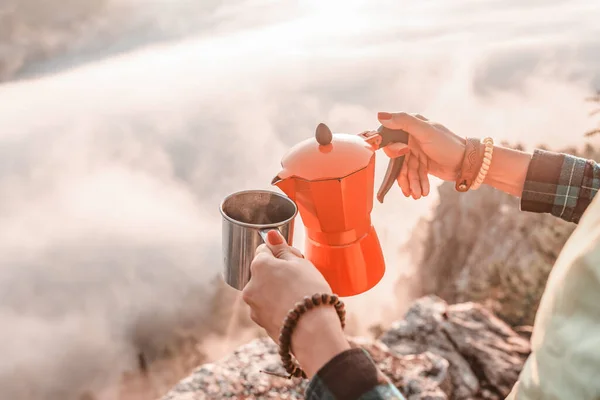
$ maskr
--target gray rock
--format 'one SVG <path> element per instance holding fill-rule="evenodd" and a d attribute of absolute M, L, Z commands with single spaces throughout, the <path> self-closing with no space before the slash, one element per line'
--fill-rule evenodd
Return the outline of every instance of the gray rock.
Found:
<path fill-rule="evenodd" d="M 350 338 L 352 345 L 362 347 L 367 350 L 379 368 L 409 400 L 482 399 L 503 399 L 516 380 L 529 350 L 528 342 L 481 305 L 471 303 L 449 306 L 442 300 L 434 296 L 421 299 L 410 308 L 404 320 L 398 322 L 378 340 L 363 338 Z M 223 360 L 202 366 L 172 389 L 162 400 L 191 400 L 233 398 L 240 399 L 302 399 L 308 382 L 297 379 L 290 380 L 267 374 L 261 371 L 284 373 L 281 367 L 276 345 L 269 339 L 262 338 L 245 345 Z"/>
<path fill-rule="evenodd" d="M 496 317 L 484 307 L 475 303 L 467 303 L 448 306 L 446 302 L 434 296 L 419 299 L 408 311 L 404 320 L 397 322 L 380 339 L 396 353 L 401 355 L 418 354 L 427 351 L 440 356 L 449 362 L 449 370 L 452 386 L 451 399 L 483 398 L 503 399 L 510 391 L 530 350 L 528 341 L 515 332 L 505 323 Z"/>

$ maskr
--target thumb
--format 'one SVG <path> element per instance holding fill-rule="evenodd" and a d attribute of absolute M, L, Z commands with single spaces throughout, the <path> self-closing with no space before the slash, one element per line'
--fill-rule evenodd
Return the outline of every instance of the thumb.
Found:
<path fill-rule="evenodd" d="M 293 248 L 286 243 L 284 238 L 281 234 L 278 229 L 272 229 L 267 234 L 267 239 L 266 244 L 276 258 L 286 260 L 292 260 L 300 258 L 294 253 Z"/>
<path fill-rule="evenodd" d="M 410 114 L 403 112 L 392 113 L 386 112 L 378 112 L 378 119 L 383 126 L 390 129 L 400 129 L 405 131 L 415 138 L 420 141 L 425 140 L 430 133 L 431 127 L 428 122 L 418 118 Z"/>

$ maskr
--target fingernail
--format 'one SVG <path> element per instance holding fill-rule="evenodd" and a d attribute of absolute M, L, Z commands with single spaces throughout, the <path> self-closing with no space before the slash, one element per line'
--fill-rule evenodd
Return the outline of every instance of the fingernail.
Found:
<path fill-rule="evenodd" d="M 269 244 L 277 246 L 278 245 L 280 245 L 284 243 L 284 239 L 278 230 L 272 230 L 268 232 L 267 237 Z"/>
<path fill-rule="evenodd" d="M 393 116 L 392 115 L 391 113 L 385 112 L 379 112 L 378 115 L 378 119 L 381 120 L 391 120 Z"/>

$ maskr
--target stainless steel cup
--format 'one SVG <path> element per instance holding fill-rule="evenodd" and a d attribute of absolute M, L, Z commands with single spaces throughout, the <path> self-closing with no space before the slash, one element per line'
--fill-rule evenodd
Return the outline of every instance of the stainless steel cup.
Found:
<path fill-rule="evenodd" d="M 294 219 L 298 211 L 295 203 L 287 197 L 279 193 L 263 190 L 252 190 L 234 193 L 225 198 L 221 204 L 220 209 L 222 216 L 222 241 L 223 277 L 226 283 L 235 289 L 242 290 L 251 278 L 250 266 L 255 254 L 256 248 L 266 240 L 267 231 L 278 229 L 286 240 L 292 246 L 293 236 Z"/>

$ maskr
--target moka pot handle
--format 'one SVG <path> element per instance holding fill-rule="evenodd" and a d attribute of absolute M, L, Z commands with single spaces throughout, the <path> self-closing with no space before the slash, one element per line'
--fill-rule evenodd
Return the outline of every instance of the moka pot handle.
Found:
<path fill-rule="evenodd" d="M 390 159 L 383 181 L 377 193 L 377 200 L 381 203 L 383 203 L 385 197 L 399 176 L 406 156 L 404 155 Z M 381 141 L 378 148 L 382 148 L 393 143 L 401 143 L 408 144 L 409 135 L 406 131 L 400 130 L 395 130 L 380 126 L 377 131 L 381 137 Z"/>

